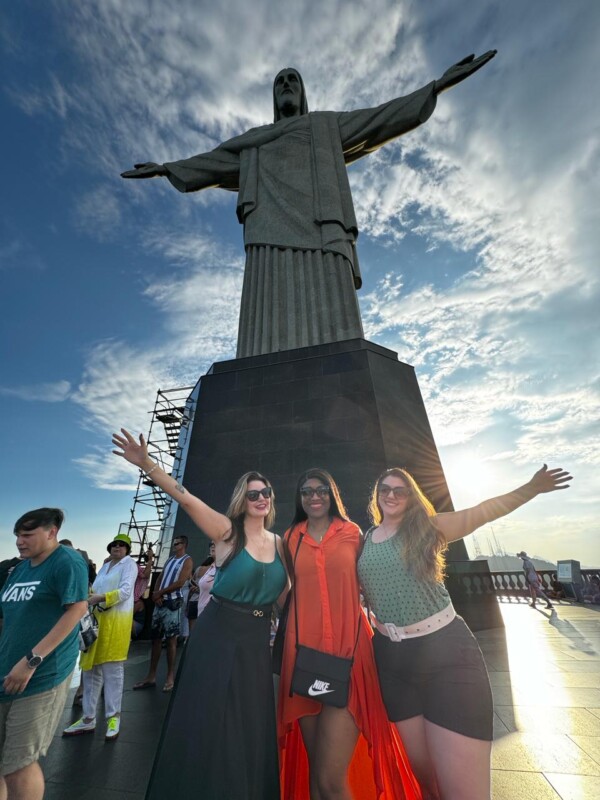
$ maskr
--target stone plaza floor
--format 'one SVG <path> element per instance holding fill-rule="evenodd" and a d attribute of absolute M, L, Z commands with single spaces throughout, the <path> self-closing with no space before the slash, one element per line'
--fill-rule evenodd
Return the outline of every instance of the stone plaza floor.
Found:
<path fill-rule="evenodd" d="M 506 630 L 482 631 L 478 637 L 488 668 L 494 696 L 495 712 L 495 735 L 492 756 L 492 797 L 496 800 L 519 800 L 527 798 L 538 800 L 597 800 L 600 796 L 600 606 L 556 603 L 556 614 L 551 615 L 542 604 L 531 610 L 524 602 L 500 603 Z"/>
<path fill-rule="evenodd" d="M 495 737 L 492 756 L 492 800 L 597 800 L 600 796 L 600 607 L 562 603 L 556 605 L 557 614 L 551 614 L 541 605 L 532 610 L 525 602 L 499 603 L 506 628 L 484 631 L 477 634 L 487 664 L 494 695 L 495 711 Z M 160 691 L 165 665 L 162 658 L 157 689 L 133 692 L 130 686 L 145 675 L 150 642 L 133 643 L 126 667 L 121 735 L 115 743 L 105 743 L 100 717 L 96 733 L 69 739 L 61 738 L 62 729 L 80 716 L 81 710 L 67 706 L 48 756 L 41 762 L 46 778 L 46 800 L 143 800 L 162 723 L 170 696 Z M 189 796 L 201 800 L 201 778 Z"/>

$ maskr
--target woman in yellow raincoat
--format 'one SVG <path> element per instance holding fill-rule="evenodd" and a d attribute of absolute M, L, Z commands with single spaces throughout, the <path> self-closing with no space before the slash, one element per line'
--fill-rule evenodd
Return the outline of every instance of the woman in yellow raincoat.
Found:
<path fill-rule="evenodd" d="M 83 674 L 83 717 L 64 730 L 63 735 L 73 736 L 95 731 L 96 724 L 96 707 L 104 684 L 105 715 L 107 720 L 106 741 L 115 740 L 119 733 L 124 674 L 124 663 L 127 658 L 130 643 L 134 601 L 133 591 L 138 571 L 136 562 L 130 557 L 131 541 L 127 535 L 119 534 L 107 546 L 109 557 L 100 570 L 93 584 L 89 604 L 96 606 L 95 614 L 99 624 L 97 641 L 81 656 L 80 664 Z"/>

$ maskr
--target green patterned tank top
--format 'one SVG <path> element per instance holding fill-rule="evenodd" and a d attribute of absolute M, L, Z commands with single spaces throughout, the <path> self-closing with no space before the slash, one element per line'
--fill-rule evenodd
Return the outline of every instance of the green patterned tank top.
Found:
<path fill-rule="evenodd" d="M 373 528 L 366 533 L 363 550 L 358 563 L 358 573 L 360 582 L 366 598 L 378 621 L 404 627 L 421 621 L 441 611 L 451 603 L 450 595 L 443 583 L 431 583 L 420 580 L 411 573 L 403 559 L 401 538 L 396 535 L 382 542 L 374 543 L 372 539 Z"/>

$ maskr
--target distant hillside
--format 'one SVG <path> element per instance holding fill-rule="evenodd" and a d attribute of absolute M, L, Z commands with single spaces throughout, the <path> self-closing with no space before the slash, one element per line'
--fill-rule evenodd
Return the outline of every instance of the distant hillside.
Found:
<path fill-rule="evenodd" d="M 515 556 L 505 555 L 507 556 L 478 556 L 475 560 L 488 560 L 490 572 L 496 572 L 517 571 L 522 570 L 522 559 Z M 543 570 L 552 570 L 556 571 L 556 564 L 547 561 L 531 555 L 531 559 L 536 569 Z"/>

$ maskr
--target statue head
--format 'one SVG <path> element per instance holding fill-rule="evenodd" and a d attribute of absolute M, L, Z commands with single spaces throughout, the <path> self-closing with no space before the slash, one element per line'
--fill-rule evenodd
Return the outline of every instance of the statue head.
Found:
<path fill-rule="evenodd" d="M 275 78 L 273 86 L 274 122 L 286 117 L 300 116 L 308 113 L 308 107 L 305 90 L 302 78 L 299 72 L 293 68 L 288 67 L 281 70 Z"/>

